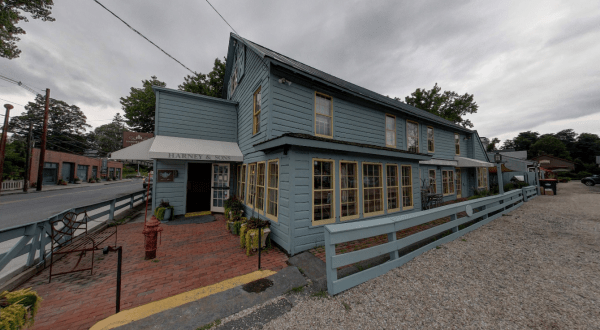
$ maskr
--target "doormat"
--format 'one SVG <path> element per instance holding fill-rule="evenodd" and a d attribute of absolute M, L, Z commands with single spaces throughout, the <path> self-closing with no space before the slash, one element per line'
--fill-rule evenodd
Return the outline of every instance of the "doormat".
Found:
<path fill-rule="evenodd" d="M 167 225 L 172 225 L 193 224 L 199 224 L 211 222 L 216 221 L 215 217 L 211 215 L 201 215 L 203 216 L 187 217 L 177 219 L 164 223 Z"/>
<path fill-rule="evenodd" d="M 196 212 L 186 213 L 185 216 L 186 218 L 189 217 L 201 216 L 206 215 L 210 215 L 211 213 L 211 211 L 203 211 L 201 212 Z"/>

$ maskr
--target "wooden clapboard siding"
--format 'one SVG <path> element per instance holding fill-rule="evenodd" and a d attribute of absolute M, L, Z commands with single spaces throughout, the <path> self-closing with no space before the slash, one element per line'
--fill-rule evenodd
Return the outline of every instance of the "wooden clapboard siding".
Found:
<path fill-rule="evenodd" d="M 166 182 L 154 183 L 153 186 L 155 197 L 154 203 L 157 207 L 161 200 L 168 200 L 171 205 L 174 206 L 174 214 L 185 214 L 185 204 L 186 182 L 187 175 L 186 174 L 186 166 L 185 162 L 176 160 L 161 160 L 156 162 L 156 166 L 154 169 L 155 176 L 158 174 L 157 170 L 166 169 L 178 171 L 178 175 L 173 182 Z"/>

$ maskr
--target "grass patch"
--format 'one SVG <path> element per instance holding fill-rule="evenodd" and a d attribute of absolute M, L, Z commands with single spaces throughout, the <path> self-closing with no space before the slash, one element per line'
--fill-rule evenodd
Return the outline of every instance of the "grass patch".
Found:
<path fill-rule="evenodd" d="M 303 291 L 304 287 L 305 286 L 297 286 L 299 287 L 295 287 L 288 291 L 288 293 L 301 293 Z"/>
<path fill-rule="evenodd" d="M 467 241 L 467 240 L 463 238 L 464 239 L 460 239 L 465 242 Z"/>
<path fill-rule="evenodd" d="M 301 274 L 305 275 L 305 274 L 302 268 L 298 267 L 298 271 L 299 270 Z"/>
<path fill-rule="evenodd" d="M 342 302 L 342 304 L 344 307 L 346 311 L 350 311 L 351 309 L 350 305 L 344 302 Z"/>
<path fill-rule="evenodd" d="M 441 249 L 441 246 L 436 246 L 436 249 Z"/>
<path fill-rule="evenodd" d="M 153 259 L 152 262 L 157 263 L 161 260 L 155 259 Z"/>
<path fill-rule="evenodd" d="M 328 298 L 328 294 L 327 291 L 323 290 L 321 290 L 311 295 L 314 297 L 321 298 Z"/>
<path fill-rule="evenodd" d="M 213 322 L 207 324 L 197 328 L 196 330 L 206 330 L 212 328 L 213 326 L 217 326 L 221 324 L 221 320 L 219 319 L 218 319 Z"/>

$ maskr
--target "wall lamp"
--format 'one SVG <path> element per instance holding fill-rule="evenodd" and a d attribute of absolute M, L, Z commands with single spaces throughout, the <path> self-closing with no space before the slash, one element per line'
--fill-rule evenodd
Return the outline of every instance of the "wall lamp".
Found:
<path fill-rule="evenodd" d="M 281 84 L 283 84 L 287 83 L 289 87 L 290 85 L 291 87 L 292 82 L 284 78 L 281 78 L 277 81 Z"/>

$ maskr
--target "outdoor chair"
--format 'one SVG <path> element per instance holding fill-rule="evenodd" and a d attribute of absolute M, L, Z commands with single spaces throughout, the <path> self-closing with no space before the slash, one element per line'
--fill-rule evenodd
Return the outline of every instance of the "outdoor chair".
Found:
<path fill-rule="evenodd" d="M 51 254 L 49 282 L 50 283 L 53 275 L 58 275 L 90 270 L 90 275 L 93 274 L 94 256 L 94 251 L 110 238 L 114 236 L 114 246 L 116 249 L 117 243 L 117 226 L 109 227 L 103 230 L 100 230 L 93 233 L 88 233 L 88 223 L 90 220 L 87 214 L 87 210 L 80 213 L 69 212 L 64 215 L 62 219 L 51 221 L 51 241 L 52 247 Z M 57 273 L 53 273 L 53 263 L 55 255 L 61 255 L 79 252 L 79 258 L 75 266 L 69 271 Z M 92 255 L 92 262 L 90 268 L 77 269 L 77 267 L 86 253 L 91 251 Z M 83 215 L 79 222 L 78 219 L 80 215 Z M 76 231 L 84 231 L 79 234 Z"/>

